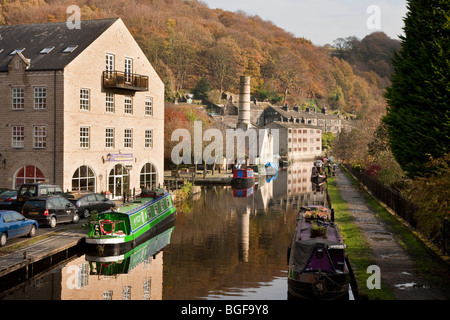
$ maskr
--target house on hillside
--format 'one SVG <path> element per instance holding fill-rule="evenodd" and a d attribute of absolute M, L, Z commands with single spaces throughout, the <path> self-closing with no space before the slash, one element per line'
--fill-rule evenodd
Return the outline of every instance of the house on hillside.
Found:
<path fill-rule="evenodd" d="M 299 107 L 294 107 L 294 109 L 290 109 L 286 106 L 282 107 L 276 106 L 270 106 L 264 109 L 264 124 L 266 125 L 274 121 L 308 124 L 319 127 L 324 132 L 331 132 L 337 135 L 342 131 L 343 123 L 341 117 L 330 114 L 327 114 L 325 109 L 322 109 L 322 112 L 318 112 L 313 108 L 308 108 L 304 111 L 300 110 Z"/>
<path fill-rule="evenodd" d="M 152 66 L 121 19 L 115 18 L 81 22 L 81 29 L 68 29 L 65 22 L 53 23 L 0 26 L 0 107 L 2 115 L 0 137 L 1 162 L 0 183 L 2 187 L 17 188 L 24 182 L 46 182 L 58 184 L 65 190 L 88 190 L 108 193 L 114 198 L 120 198 L 123 193 L 135 188 L 150 187 L 163 182 L 164 85 Z"/>

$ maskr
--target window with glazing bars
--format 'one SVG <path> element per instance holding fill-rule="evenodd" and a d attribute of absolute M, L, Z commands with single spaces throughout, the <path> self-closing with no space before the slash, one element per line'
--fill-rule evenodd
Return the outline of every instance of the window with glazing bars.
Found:
<path fill-rule="evenodd" d="M 80 91 L 80 110 L 89 111 L 90 107 L 90 91 L 89 89 L 81 88 Z"/>
<path fill-rule="evenodd" d="M 34 126 L 34 148 L 37 149 L 41 149 L 46 148 L 46 126 Z"/>
<path fill-rule="evenodd" d="M 23 110 L 24 108 L 24 88 L 12 88 L 12 109 L 15 110 Z"/>
<path fill-rule="evenodd" d="M 34 87 L 34 109 L 46 109 L 46 88 L 44 87 Z"/>
<path fill-rule="evenodd" d="M 132 148 L 133 146 L 133 129 L 125 129 L 124 134 L 124 147 L 127 148 Z"/>
<path fill-rule="evenodd" d="M 90 147 L 90 138 L 89 134 L 90 128 L 88 127 L 80 127 L 80 148 L 86 149 Z"/>
<path fill-rule="evenodd" d="M 24 126 L 18 126 L 14 125 L 13 127 L 12 125 L 12 147 L 15 148 L 23 148 L 24 146 Z"/>

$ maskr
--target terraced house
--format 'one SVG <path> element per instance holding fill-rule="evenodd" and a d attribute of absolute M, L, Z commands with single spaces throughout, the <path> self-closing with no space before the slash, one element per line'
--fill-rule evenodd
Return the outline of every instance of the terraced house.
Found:
<path fill-rule="evenodd" d="M 65 190 L 89 190 L 106 193 L 117 199 L 125 192 L 134 188 L 149 187 L 163 182 L 164 85 L 146 57 L 121 19 L 115 18 L 81 22 L 81 29 L 69 29 L 65 22 L 55 23 L 0 26 L 0 187 L 18 188 L 22 183 L 44 181 L 60 185 Z"/>

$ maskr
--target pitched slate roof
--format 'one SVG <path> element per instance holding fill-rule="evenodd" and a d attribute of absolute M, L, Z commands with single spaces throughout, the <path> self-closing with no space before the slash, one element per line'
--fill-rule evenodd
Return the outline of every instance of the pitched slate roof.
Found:
<path fill-rule="evenodd" d="M 28 70 L 61 70 L 75 58 L 94 41 L 115 22 L 120 18 L 113 18 L 97 20 L 81 21 L 81 29 L 69 29 L 65 22 L 34 24 L 12 25 L 0 26 L 0 72 L 4 72 L 8 70 L 8 65 L 12 58 L 11 52 L 17 49 L 25 49 L 21 52 L 26 59 L 30 59 L 30 66 Z M 72 52 L 64 53 L 63 51 L 70 46 L 78 46 Z M 48 54 L 40 53 L 45 47 L 54 47 Z"/>
<path fill-rule="evenodd" d="M 282 108 L 283 107 L 271 106 L 272 108 L 286 118 L 290 119 L 292 118 L 296 119 L 299 118 L 312 119 L 310 118 L 330 119 L 337 120 L 340 119 L 336 116 L 332 114 L 324 114 L 320 112 L 313 112 L 301 111 L 289 110 L 287 111 Z"/>

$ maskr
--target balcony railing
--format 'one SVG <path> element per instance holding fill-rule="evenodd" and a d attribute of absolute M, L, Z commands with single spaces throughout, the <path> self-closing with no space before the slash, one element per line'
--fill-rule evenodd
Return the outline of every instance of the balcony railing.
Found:
<path fill-rule="evenodd" d="M 141 75 L 128 73 L 119 71 L 103 71 L 103 84 L 104 88 L 108 88 L 123 89 L 137 91 L 148 91 L 148 76 Z"/>

